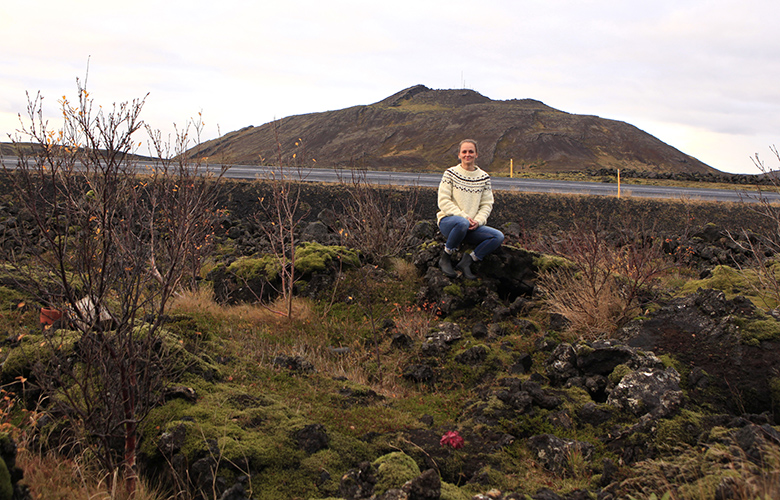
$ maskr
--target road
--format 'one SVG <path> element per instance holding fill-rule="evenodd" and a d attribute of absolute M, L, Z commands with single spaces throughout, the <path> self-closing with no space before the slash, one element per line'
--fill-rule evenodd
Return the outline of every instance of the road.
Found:
<path fill-rule="evenodd" d="M 753 189 L 737 186 L 733 189 L 721 189 L 686 187 L 673 187 L 629 184 L 623 183 L 620 190 L 621 196 L 663 199 L 717 201 L 724 202 L 759 201 L 759 195 L 772 202 L 780 202 L 780 193 L 771 191 L 759 193 Z M 288 178 L 299 179 L 312 182 L 351 182 L 353 174 L 373 184 L 386 185 L 415 185 L 429 187 L 437 187 L 441 178 L 441 173 L 414 173 L 375 171 L 360 171 L 321 169 L 288 169 L 283 172 Z M 589 195 L 618 196 L 618 185 L 614 183 L 587 182 L 492 177 L 493 190 L 538 193 L 569 194 Z M 278 169 L 269 167 L 247 166 L 236 165 L 231 167 L 227 177 L 243 179 L 266 178 L 280 175 Z"/>
<path fill-rule="evenodd" d="M 343 182 L 350 183 L 355 178 L 379 185 L 387 185 L 437 187 L 441 178 L 441 173 L 411 173 L 399 172 L 338 170 L 322 168 L 310 169 L 285 168 L 282 172 L 278 167 L 231 165 L 225 177 L 236 179 L 264 179 L 278 177 L 282 175 L 290 179 L 324 183 Z M 752 188 L 737 185 L 732 189 L 719 189 L 688 187 L 674 187 L 630 184 L 622 183 L 620 193 L 624 197 L 637 197 L 662 199 L 716 201 L 723 202 L 757 202 L 761 197 L 772 202 L 780 202 L 780 193 L 770 190 L 759 193 Z M 618 196 L 618 185 L 614 183 L 588 182 L 492 177 L 494 191 L 609 196 Z M 17 158 L 13 157 L 2 157 L 2 165 L 11 169 L 16 167 Z M 218 170 L 220 166 L 210 165 L 210 171 Z M 139 168 L 151 166 L 151 164 L 140 163 Z"/>

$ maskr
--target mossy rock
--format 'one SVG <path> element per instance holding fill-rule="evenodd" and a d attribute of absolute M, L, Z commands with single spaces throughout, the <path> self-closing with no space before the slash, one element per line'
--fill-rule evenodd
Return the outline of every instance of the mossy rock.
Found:
<path fill-rule="evenodd" d="M 739 318 L 735 318 L 735 322 L 739 328 L 744 343 L 758 347 L 762 341 L 772 341 L 780 339 L 780 322 L 772 318 L 759 318 L 755 319 Z"/>
<path fill-rule="evenodd" d="M 39 335 L 27 335 L 23 337 L 19 346 L 11 350 L 2 365 L 1 378 L 4 383 L 10 382 L 21 376 L 27 378 L 31 377 L 33 364 L 41 362 L 44 366 L 53 356 L 53 349 L 57 350 L 59 357 L 72 351 L 82 336 L 79 332 L 64 330 L 58 330 L 49 336 Z"/>
<path fill-rule="evenodd" d="M 610 381 L 616 385 L 619 384 L 623 377 L 627 375 L 632 371 L 631 368 L 624 364 L 618 364 L 613 370 L 608 377 Z"/>
<path fill-rule="evenodd" d="M 408 481 L 417 478 L 421 473 L 419 467 L 415 461 L 408 455 L 402 452 L 394 452 L 378 458 L 372 463 L 377 471 L 377 481 L 374 491 L 378 496 L 393 488 L 399 488 Z"/>
<path fill-rule="evenodd" d="M 761 283 L 754 269 L 746 269 L 740 270 L 724 265 L 718 265 L 712 269 L 709 277 L 703 279 L 687 281 L 681 290 L 679 295 L 683 296 L 695 293 L 699 288 L 721 290 L 728 300 L 733 299 L 736 295 L 741 295 L 749 299 L 756 307 L 764 309 L 771 309 L 779 305 L 771 293 L 762 293 Z M 769 267 L 780 280 L 780 265 L 774 263 Z"/>
<path fill-rule="evenodd" d="M 172 335 L 167 335 L 163 337 L 163 343 L 168 350 L 166 356 L 166 365 L 171 373 L 189 373 L 194 375 L 207 381 L 221 380 L 223 376 L 222 373 L 222 367 L 206 354 L 198 355 L 191 352 L 180 340 L 178 336 Z"/>
<path fill-rule="evenodd" d="M 463 299 L 464 295 L 463 289 L 457 284 L 451 284 L 443 288 L 443 292 L 448 295 Z"/>
<path fill-rule="evenodd" d="M 563 257 L 546 254 L 542 254 L 533 259 L 533 263 L 537 270 L 538 275 L 547 271 L 551 271 L 559 269 L 571 269 L 575 267 L 575 264 L 570 260 Z"/>
<path fill-rule="evenodd" d="M 672 418 L 659 420 L 656 432 L 656 444 L 661 448 L 672 450 L 684 443 L 690 445 L 694 445 L 698 440 L 701 430 L 701 426 L 703 418 L 701 414 L 693 412 L 689 410 L 682 410 L 678 415 Z"/>
<path fill-rule="evenodd" d="M 251 392 L 227 382 L 207 383 L 201 382 L 196 388 L 199 398 L 197 403 L 176 399 L 154 409 L 145 420 L 142 427 L 141 451 L 147 467 L 168 471 L 170 457 L 164 457 L 161 451 L 163 434 L 184 431 L 184 438 L 173 452 L 181 454 L 190 465 L 217 450 L 220 466 L 217 474 L 229 484 L 244 473 L 250 474 L 256 484 L 262 484 L 265 490 L 279 492 L 266 498 L 311 497 L 337 495 L 338 478 L 361 462 L 373 460 L 377 455 L 375 445 L 362 441 L 357 437 L 328 429 L 328 447 L 310 454 L 301 448 L 296 437 L 299 431 L 311 422 L 304 417 L 298 409 L 291 408 L 280 398 L 269 396 L 260 389 Z M 324 484 L 319 484 L 322 471 L 327 471 L 335 479 Z M 230 464 L 242 464 L 239 469 Z"/>
<path fill-rule="evenodd" d="M 278 277 L 281 267 L 278 259 L 270 255 L 265 255 L 258 257 L 254 257 L 244 256 L 240 257 L 227 266 L 227 271 L 232 274 L 241 279 L 249 281 L 264 278 L 265 280 L 272 281 Z"/>
<path fill-rule="evenodd" d="M 343 265 L 350 267 L 359 267 L 359 259 L 356 251 L 347 248 L 343 246 L 328 246 L 315 242 L 305 242 L 295 248 L 295 263 L 296 271 L 303 275 L 309 275 L 313 273 L 323 271 L 328 268 L 331 263 L 340 260 Z"/>
<path fill-rule="evenodd" d="M 457 486 L 453 484 L 445 482 L 441 482 L 441 493 L 440 500 L 469 500 L 473 497 L 462 490 Z"/>
<path fill-rule="evenodd" d="M 343 246 L 328 246 L 315 242 L 304 242 L 295 248 L 295 269 L 299 276 L 309 276 L 314 273 L 324 271 L 335 262 L 340 260 L 345 267 L 359 267 L 358 253 Z M 230 273 L 241 279 L 249 282 L 259 279 L 263 279 L 272 282 L 278 279 L 281 268 L 280 259 L 270 254 L 258 256 L 241 256 L 225 268 Z"/>

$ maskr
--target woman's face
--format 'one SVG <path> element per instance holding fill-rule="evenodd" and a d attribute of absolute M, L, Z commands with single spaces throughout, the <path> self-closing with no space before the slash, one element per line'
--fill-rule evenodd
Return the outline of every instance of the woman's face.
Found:
<path fill-rule="evenodd" d="M 460 150 L 458 156 L 464 166 L 470 166 L 474 165 L 477 157 L 476 147 L 473 143 L 465 142 L 460 146 Z"/>

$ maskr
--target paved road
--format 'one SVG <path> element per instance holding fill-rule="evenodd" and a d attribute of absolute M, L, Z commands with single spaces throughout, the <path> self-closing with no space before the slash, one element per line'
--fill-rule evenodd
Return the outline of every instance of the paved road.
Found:
<path fill-rule="evenodd" d="M 667 199 L 677 199 L 735 202 L 745 201 L 756 202 L 761 195 L 768 200 L 780 202 L 780 192 L 759 192 L 740 186 L 733 189 L 687 188 L 628 184 L 622 183 L 621 188 L 621 196 Z M 353 175 L 364 176 L 366 180 L 374 184 L 389 185 L 415 185 L 431 187 L 437 187 L 441 178 L 441 174 L 374 171 L 360 171 L 321 169 L 285 169 L 284 174 L 289 178 L 315 182 L 351 182 Z M 537 179 L 522 179 L 502 177 L 492 177 L 493 188 L 497 191 L 508 191 L 565 194 L 617 196 L 618 188 L 616 183 L 541 180 Z M 228 172 L 228 177 L 245 179 L 264 178 L 281 175 L 277 168 L 233 165 Z"/>
<path fill-rule="evenodd" d="M 304 169 L 286 168 L 280 171 L 278 167 L 231 165 L 225 177 L 239 179 L 262 179 L 283 176 L 292 179 L 299 179 L 310 182 L 352 182 L 354 177 L 378 185 L 412 185 L 436 187 L 441 179 L 441 173 L 410 173 L 398 172 L 338 170 L 321 168 L 315 169 Z M 752 202 L 758 201 L 761 196 L 772 202 L 780 202 L 780 193 L 771 190 L 759 193 L 753 189 L 737 186 L 733 189 L 687 188 L 628 184 L 624 183 L 621 186 L 621 196 L 667 199 L 679 199 L 733 202 L 747 201 Z M 495 191 L 506 191 L 609 196 L 618 196 L 618 187 L 616 183 L 541 180 L 537 179 L 522 179 L 502 177 L 493 177 L 492 181 Z M 3 165 L 13 169 L 16 165 L 16 157 L 4 157 L 2 161 Z M 211 165 L 210 170 L 218 170 L 219 166 Z"/>

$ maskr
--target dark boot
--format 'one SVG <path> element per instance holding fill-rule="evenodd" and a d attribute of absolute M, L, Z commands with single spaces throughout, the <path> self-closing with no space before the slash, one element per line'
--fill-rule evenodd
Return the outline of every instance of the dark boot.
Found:
<path fill-rule="evenodd" d="M 472 272 L 470 267 L 473 261 L 471 254 L 467 253 L 463 255 L 459 263 L 455 266 L 462 272 L 464 277 L 468 279 L 472 280 L 477 278 Z"/>
<path fill-rule="evenodd" d="M 446 251 L 442 251 L 442 253 L 439 262 L 439 266 L 443 273 L 450 278 L 454 278 L 458 276 L 453 268 L 450 255 Z"/>

